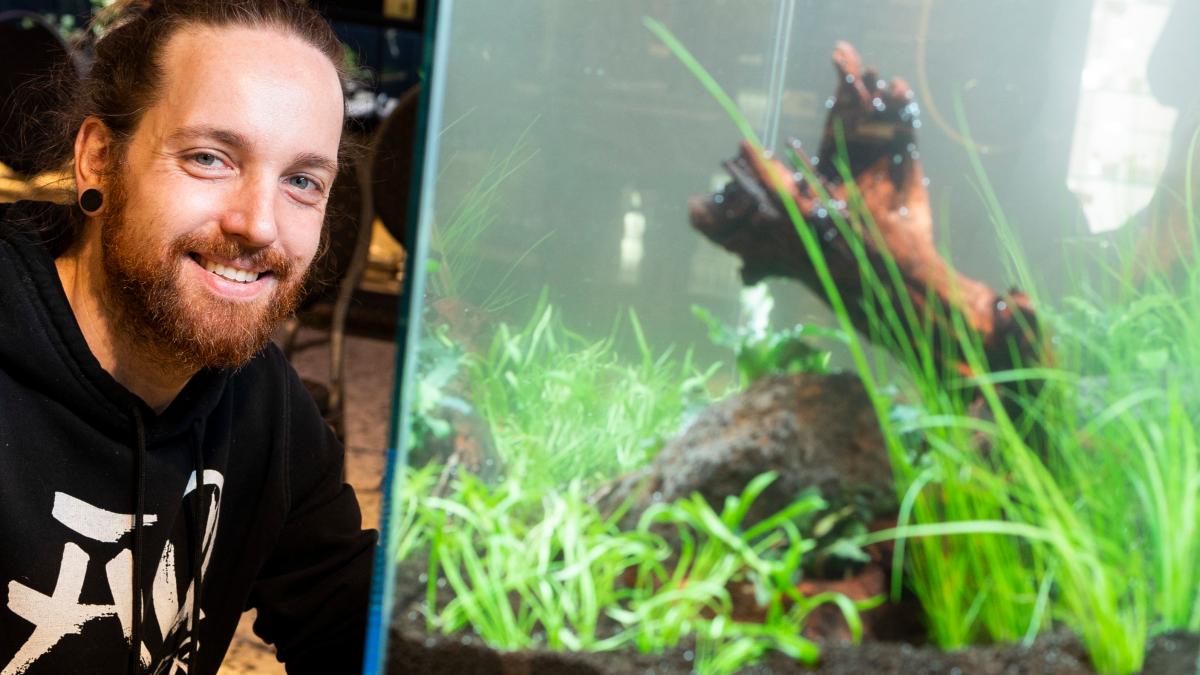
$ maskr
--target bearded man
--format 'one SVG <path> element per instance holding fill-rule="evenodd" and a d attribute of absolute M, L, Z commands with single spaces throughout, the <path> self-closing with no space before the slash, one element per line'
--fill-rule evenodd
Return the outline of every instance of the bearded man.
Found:
<path fill-rule="evenodd" d="M 374 533 L 362 531 L 356 497 L 342 479 L 343 451 L 296 376 L 268 337 L 295 305 L 299 288 L 321 242 L 325 207 L 337 170 L 344 111 L 342 49 L 326 22 L 309 7 L 289 0 L 125 0 L 117 4 L 64 129 L 62 163 L 73 168 L 72 206 L 26 202 L 0 207 L 0 564 L 0 675 L 79 673 L 216 673 L 243 610 L 257 608 L 256 632 L 273 645 L 290 672 L 353 673 L 360 669 Z"/>

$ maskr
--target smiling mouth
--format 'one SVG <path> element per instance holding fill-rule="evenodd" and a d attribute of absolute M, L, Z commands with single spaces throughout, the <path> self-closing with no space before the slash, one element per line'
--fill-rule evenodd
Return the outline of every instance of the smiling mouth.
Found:
<path fill-rule="evenodd" d="M 221 264 L 194 253 L 189 256 L 199 265 L 207 271 L 226 280 L 239 283 L 248 284 L 270 275 L 271 271 L 257 271 L 241 269 Z"/>

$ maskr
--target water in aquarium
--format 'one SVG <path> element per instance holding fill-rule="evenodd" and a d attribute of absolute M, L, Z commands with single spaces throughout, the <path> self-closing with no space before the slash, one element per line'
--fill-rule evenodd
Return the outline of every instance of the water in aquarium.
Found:
<path fill-rule="evenodd" d="M 1193 424 L 1200 410 L 1200 279 L 1195 261 L 1199 52 L 1192 37 L 1200 12 L 1191 0 L 843 0 L 659 0 L 643 2 L 441 0 L 430 75 L 420 219 L 408 282 L 412 301 L 396 408 L 383 621 L 389 628 L 377 672 L 845 673 L 925 667 L 931 672 L 1000 672 L 1004 663 L 1032 672 L 1163 672 L 1195 661 L 1200 622 L 1200 445 Z"/>

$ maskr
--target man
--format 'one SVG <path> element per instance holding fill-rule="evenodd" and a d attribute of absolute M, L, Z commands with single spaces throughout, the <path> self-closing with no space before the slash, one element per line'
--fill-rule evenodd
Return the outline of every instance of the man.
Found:
<path fill-rule="evenodd" d="M 147 0 L 118 2 L 69 122 L 73 206 L 25 202 L 0 207 L 0 635 L 0 675 L 51 673 L 216 673 L 243 609 L 257 608 L 256 632 L 275 645 L 289 672 L 354 673 L 360 668 L 374 532 L 362 532 L 355 494 L 341 481 L 342 450 L 269 335 L 292 310 L 306 270 L 319 249 L 326 201 L 335 178 L 344 109 L 340 44 L 314 11 L 289 0 Z"/>

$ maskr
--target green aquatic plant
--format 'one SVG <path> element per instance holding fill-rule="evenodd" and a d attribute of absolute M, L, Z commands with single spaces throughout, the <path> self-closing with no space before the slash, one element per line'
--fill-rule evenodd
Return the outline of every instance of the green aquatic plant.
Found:
<path fill-rule="evenodd" d="M 754 501 L 775 478 L 773 474 L 758 476 L 741 494 L 729 497 L 718 514 L 699 494 L 672 504 L 655 504 L 641 516 L 638 527 L 624 532 L 616 524 L 624 511 L 604 517 L 587 499 L 578 482 L 557 490 L 530 490 L 522 481 L 509 479 L 491 488 L 469 474 L 460 474 L 446 498 L 433 495 L 436 469 L 409 470 L 396 559 L 429 551 L 425 608 L 428 629 L 452 635 L 469 629 L 495 648 L 606 651 L 631 647 L 657 654 L 693 636 L 702 647 L 698 673 L 728 673 L 747 665 L 774 649 L 808 664 L 817 661 L 819 647 L 799 635 L 803 620 L 816 607 L 829 602 L 840 608 L 855 636 L 860 635 L 859 606 L 835 592 L 806 597 L 797 591 L 804 556 L 815 544 L 800 530 L 825 504 L 815 495 L 805 495 L 775 515 L 748 527 L 743 521 Z M 736 583 L 749 583 L 766 613 L 762 623 L 734 621 L 729 587 Z M 667 538 L 681 542 L 675 549 Z"/>
<path fill-rule="evenodd" d="M 489 424 L 497 452 L 510 473 L 536 486 L 560 486 L 579 479 L 589 486 L 642 466 L 651 459 L 665 437 L 678 431 L 688 411 L 712 400 L 706 386 L 720 364 L 700 369 L 689 349 L 678 358 L 670 347 L 657 354 L 650 346 L 635 312 L 628 312 L 628 329 L 638 350 L 636 360 L 623 359 L 616 346 L 622 322 L 616 321 L 608 338 L 591 340 L 566 328 L 559 311 L 542 294 L 527 325 L 515 330 L 501 322 L 486 353 L 469 356 L 466 365 L 474 406 Z"/>
<path fill-rule="evenodd" d="M 409 436 L 409 462 L 420 466 L 431 458 L 426 454 L 432 444 L 448 437 L 453 433 L 452 420 L 454 414 L 468 414 L 471 410 L 471 405 L 454 391 L 455 383 L 461 372 L 466 355 L 462 348 L 450 335 L 449 325 L 439 324 L 429 328 L 426 339 L 422 340 L 418 354 L 411 417 L 411 432 Z"/>
<path fill-rule="evenodd" d="M 762 336 L 741 332 L 723 322 L 702 306 L 692 306 L 692 312 L 707 327 L 710 340 L 716 345 L 728 348 L 734 352 L 740 386 L 746 386 L 769 374 L 810 372 L 815 373 L 827 373 L 832 355 L 830 351 L 820 349 L 813 344 L 814 340 L 825 339 L 846 343 L 846 338 L 843 332 L 820 326 L 800 324 L 784 329 L 768 329 Z"/>
<path fill-rule="evenodd" d="M 476 312 L 497 312 L 520 299 L 510 283 L 510 277 L 527 256 L 552 235 L 547 234 L 527 248 L 498 280 L 481 283 L 479 277 L 481 263 L 486 257 L 482 255 L 483 237 L 497 219 L 497 206 L 505 184 L 536 156 L 538 150 L 527 147 L 527 136 L 536 119 L 522 133 L 506 155 L 489 159 L 481 175 L 459 199 L 444 220 L 433 223 L 430 230 L 429 257 L 426 262 L 428 289 L 433 298 L 464 298 L 473 303 Z M 452 158 L 442 170 L 442 175 L 454 165 Z"/>
<path fill-rule="evenodd" d="M 1200 547 L 1193 536 L 1200 522 L 1194 489 L 1200 484 L 1200 456 L 1192 423 L 1200 404 L 1192 373 L 1200 366 L 1199 334 L 1200 274 L 1191 264 L 1179 280 L 1155 273 L 1134 284 L 1130 249 L 1118 250 L 1118 263 L 1108 268 L 1110 293 L 1091 291 L 1080 275 L 1059 309 L 1045 303 L 1040 312 L 1053 337 L 1054 360 L 1049 365 L 998 374 L 979 369 L 978 350 L 972 356 L 994 425 L 986 431 L 989 453 L 937 453 L 931 462 L 943 479 L 931 482 L 918 523 L 953 519 L 959 510 L 942 506 L 955 501 L 996 508 L 1011 522 L 1035 523 L 1052 536 L 1047 542 L 1003 542 L 1003 548 L 1016 552 L 1000 573 L 1007 578 L 1025 577 L 1024 591 L 1008 590 L 977 612 L 980 619 L 993 621 L 1020 602 L 1031 622 L 1026 637 L 1053 618 L 1078 632 L 1099 671 L 1121 673 L 1140 670 L 1148 636 L 1171 629 L 1200 629 Z M 988 542 L 946 555 L 945 549 L 919 556 L 931 565 L 918 582 L 933 588 L 965 569 L 998 569 L 997 564 L 984 565 L 1002 546 Z M 965 427 L 966 415 L 944 416 L 952 426 Z M 1187 220 L 1193 243 L 1197 233 L 1194 210 Z M 957 615 L 952 611 L 933 622 L 949 626 Z M 1009 634 L 1024 620 L 1019 613 L 1009 621 Z M 1008 248 L 1017 250 L 1015 238 L 1002 229 Z M 1006 392 L 1017 405 L 1006 407 L 1000 393 Z M 985 636 L 998 640 L 994 626 Z M 977 162 L 979 181 L 987 182 Z M 950 601 L 930 607 L 953 607 Z"/>
<path fill-rule="evenodd" d="M 858 543 L 897 538 L 896 556 L 907 560 L 906 579 L 923 604 L 932 638 L 946 649 L 981 642 L 1028 640 L 1057 623 L 1078 633 L 1098 672 L 1127 673 L 1140 670 L 1149 635 L 1175 629 L 1200 630 L 1200 453 L 1193 421 L 1200 409 L 1195 373 L 1200 371 L 1200 271 L 1193 261 L 1180 276 L 1153 272 L 1139 281 L 1127 251 L 1108 270 L 1111 294 L 1099 297 L 1080 276 L 1057 310 L 1039 295 L 977 156 L 971 156 L 983 196 L 1021 283 L 1037 300 L 1045 334 L 1052 336 L 1054 359 L 993 372 L 960 315 L 935 306 L 927 313 L 915 312 L 891 260 L 880 275 L 865 263 L 860 235 L 879 236 L 848 172 L 844 144 L 836 161 L 851 195 L 847 217 L 834 213 L 834 222 L 860 261 L 873 342 L 898 355 L 899 370 L 884 359 L 874 359 L 853 330 L 843 297 L 832 279 L 821 249 L 789 193 L 779 193 L 840 325 L 850 338 L 849 351 L 879 414 L 901 498 L 900 526 L 862 538 Z M 974 377 L 952 372 L 934 360 L 930 316 L 957 326 L 958 348 Z M 1190 236 L 1177 247 L 1199 260 L 1200 219 L 1190 187 L 1195 183 L 1189 166 L 1186 195 L 1179 195 Z M 721 102 L 728 99 L 660 23 L 645 21 Z M 896 389 L 908 404 L 904 418 L 887 414 Z M 724 105 L 741 129 L 746 125 L 733 106 Z M 977 394 L 985 414 L 968 403 Z"/>
<path fill-rule="evenodd" d="M 617 584 L 624 569 L 641 560 L 658 555 L 654 542 L 636 537 L 616 537 L 610 523 L 598 517 L 584 501 L 577 487 L 563 492 L 530 493 L 519 482 L 510 480 L 493 490 L 465 473 L 450 499 L 430 498 L 422 505 L 430 511 L 430 627 L 450 634 L 469 627 L 491 645 L 503 649 L 547 648 L 551 649 L 592 650 L 606 647 L 598 633 L 603 608 L 617 604 L 624 593 Z M 453 597 L 439 608 L 436 593 L 438 579 L 444 579 Z"/>
<path fill-rule="evenodd" d="M 806 493 L 775 514 L 750 526 L 743 523 L 754 502 L 777 476 L 769 471 L 751 480 L 741 494 L 727 496 L 719 515 L 699 493 L 670 503 L 655 503 L 641 515 L 637 531 L 650 534 L 656 526 L 670 528 L 680 543 L 671 568 L 657 567 L 650 570 L 652 574 L 670 573 L 670 577 L 652 577 L 651 587 L 664 589 L 629 615 L 646 626 L 665 631 L 668 642 L 678 638 L 671 632 L 681 625 L 660 615 L 694 612 L 701 609 L 730 611 L 727 589 L 731 581 L 751 582 L 757 604 L 766 608 L 765 626 L 778 627 L 781 622 L 793 628 L 792 638 L 773 647 L 809 664 L 819 655 L 815 645 L 797 635 L 804 619 L 815 607 L 829 601 L 841 607 L 854 639 L 861 639 L 861 626 L 856 607 L 846 596 L 829 592 L 807 598 L 797 589 L 805 556 L 816 548 L 816 540 L 800 530 L 803 525 L 811 532 L 810 518 L 826 508 L 826 503 L 816 493 Z M 655 645 L 654 636 L 643 633 L 639 638 Z M 720 607 L 708 606 L 715 601 Z"/>

